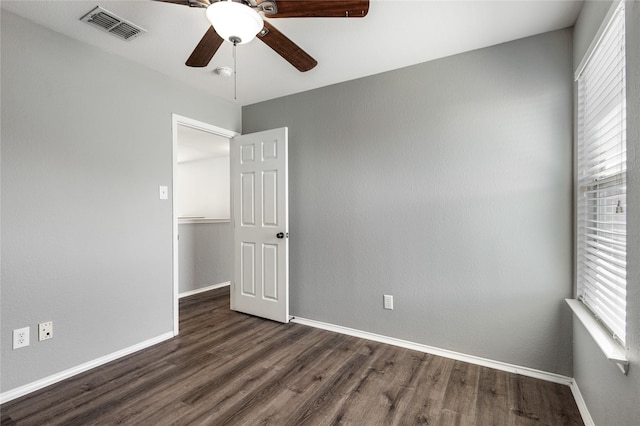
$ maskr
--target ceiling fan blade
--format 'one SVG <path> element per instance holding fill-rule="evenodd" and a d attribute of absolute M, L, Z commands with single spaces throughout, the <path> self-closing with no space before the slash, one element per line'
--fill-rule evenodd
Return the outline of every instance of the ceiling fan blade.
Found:
<path fill-rule="evenodd" d="M 209 6 L 210 4 L 210 0 L 152 0 L 154 1 L 170 3 L 188 6 L 193 7 L 198 7 L 205 8 Z"/>
<path fill-rule="evenodd" d="M 369 0 L 276 0 L 277 14 L 269 15 L 268 18 L 311 17 L 341 17 L 354 18 L 363 17 L 367 15 L 369 8 Z"/>
<path fill-rule="evenodd" d="M 218 49 L 223 42 L 223 40 L 216 32 L 211 25 L 186 62 L 186 65 L 192 67 L 205 67 L 207 66 Z"/>
<path fill-rule="evenodd" d="M 264 24 L 264 30 L 256 36 L 301 72 L 306 72 L 313 68 L 317 65 L 317 61 L 278 30 L 272 25 L 265 21 Z"/>

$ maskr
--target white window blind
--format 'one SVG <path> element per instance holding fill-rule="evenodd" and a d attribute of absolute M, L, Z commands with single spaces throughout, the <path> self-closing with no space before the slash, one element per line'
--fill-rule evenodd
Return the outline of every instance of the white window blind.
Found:
<path fill-rule="evenodd" d="M 620 4 L 578 79 L 578 183 L 579 187 L 578 206 L 578 297 L 611 332 L 613 336 L 623 344 L 625 343 L 626 313 L 626 128 L 624 3 Z"/>

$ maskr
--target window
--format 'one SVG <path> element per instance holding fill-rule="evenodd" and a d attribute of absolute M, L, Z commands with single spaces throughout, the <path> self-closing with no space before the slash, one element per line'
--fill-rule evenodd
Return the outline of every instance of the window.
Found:
<path fill-rule="evenodd" d="M 577 234 L 578 264 L 577 269 L 578 297 L 621 344 L 625 344 L 626 312 L 626 130 L 624 1 L 616 11 L 578 77 L 578 183 Z"/>

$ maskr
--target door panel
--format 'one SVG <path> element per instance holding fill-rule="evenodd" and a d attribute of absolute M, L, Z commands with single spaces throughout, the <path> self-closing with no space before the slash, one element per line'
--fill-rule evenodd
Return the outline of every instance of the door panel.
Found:
<path fill-rule="evenodd" d="M 241 289 L 242 295 L 251 296 L 256 296 L 255 285 L 255 244 L 243 242 L 241 244 L 241 276 L 239 281 L 241 284 Z"/>
<path fill-rule="evenodd" d="M 269 131 L 235 137 L 232 141 L 231 150 L 231 175 L 234 205 L 234 272 L 231 295 L 231 308 L 238 311 L 286 323 L 289 319 L 288 262 L 288 235 L 287 128 L 282 128 Z"/>
<path fill-rule="evenodd" d="M 241 213 L 241 226 L 250 226 L 255 225 L 255 173 L 243 173 L 241 176 L 242 184 L 240 196 L 241 205 L 240 209 Z"/>
<path fill-rule="evenodd" d="M 263 247 L 263 290 L 263 295 L 265 299 L 277 301 L 278 297 L 278 290 L 277 283 L 278 279 L 277 275 L 278 267 L 278 249 L 277 245 L 271 244 L 265 244 Z"/>
<path fill-rule="evenodd" d="M 263 226 L 276 227 L 278 226 L 278 202 L 277 198 L 278 194 L 277 187 L 277 183 L 278 174 L 277 170 L 270 170 L 264 172 L 262 177 L 263 181 Z"/>

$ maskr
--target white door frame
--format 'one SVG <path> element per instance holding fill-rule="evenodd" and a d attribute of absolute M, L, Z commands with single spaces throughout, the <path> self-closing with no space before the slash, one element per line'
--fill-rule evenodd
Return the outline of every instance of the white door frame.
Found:
<path fill-rule="evenodd" d="M 179 254 L 178 249 L 179 245 L 178 236 L 178 230 L 177 199 L 176 192 L 177 184 L 176 180 L 177 174 L 177 160 L 178 126 L 181 125 L 225 137 L 230 139 L 240 134 L 239 133 L 190 118 L 178 115 L 174 113 L 172 116 L 172 154 L 173 158 L 172 169 L 172 212 L 173 234 L 172 243 L 173 265 L 173 313 L 174 323 L 173 332 L 174 336 L 179 335 Z M 231 218 L 233 218 L 233 205 L 231 205 Z"/>

